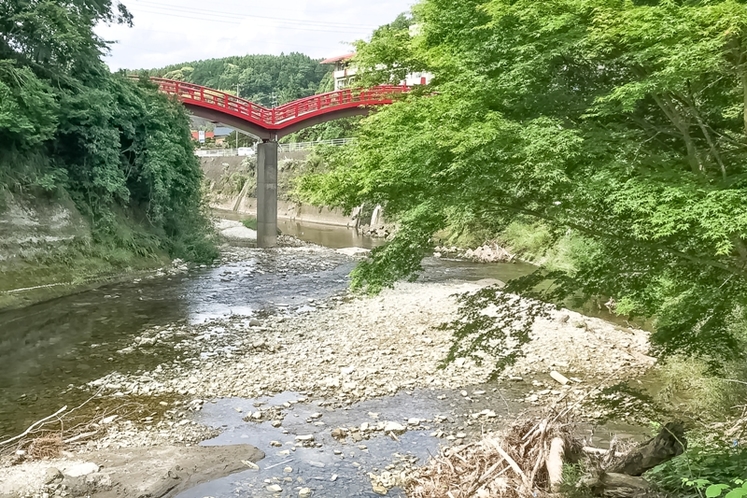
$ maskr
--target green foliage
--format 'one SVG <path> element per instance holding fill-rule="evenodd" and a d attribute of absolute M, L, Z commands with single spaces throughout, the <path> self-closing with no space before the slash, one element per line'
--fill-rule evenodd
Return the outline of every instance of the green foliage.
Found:
<path fill-rule="evenodd" d="M 408 74 L 424 70 L 424 65 L 417 57 L 413 46 L 418 38 L 411 37 L 410 28 L 414 22 L 413 18 L 401 13 L 392 23 L 379 27 L 374 33 L 370 42 L 360 41 L 356 43 L 357 53 L 353 60 L 354 64 L 362 71 L 358 77 L 362 86 L 371 86 L 384 83 L 399 84 Z"/>
<path fill-rule="evenodd" d="M 699 359 L 674 356 L 669 358 L 656 370 L 652 385 L 656 405 L 669 407 L 681 417 L 686 417 L 705 422 L 709 422 L 722 419 L 733 407 L 741 405 L 747 396 L 747 386 L 738 382 L 729 381 L 728 379 L 747 379 L 744 362 L 740 359 L 725 361 L 720 371 L 715 372 L 707 362 Z"/>
<path fill-rule="evenodd" d="M 251 217 L 246 219 L 241 220 L 242 223 L 245 227 L 256 231 L 257 229 L 257 220 L 255 217 Z"/>
<path fill-rule="evenodd" d="M 727 443 L 713 444 L 707 444 L 702 441 L 693 441 L 691 436 L 689 447 L 684 454 L 648 472 L 646 477 L 663 489 L 683 498 L 691 498 L 706 496 L 727 496 L 737 498 L 744 489 L 743 483 L 747 478 L 747 450 Z"/>
<path fill-rule="evenodd" d="M 56 126 L 56 114 L 58 110 L 58 105 L 51 94 L 51 89 L 47 83 L 36 77 L 32 71 L 26 67 L 19 67 L 14 60 L 0 60 L 0 139 L 5 143 L 15 143 L 19 149 L 29 149 L 51 138 Z"/>
<path fill-rule="evenodd" d="M 559 489 L 561 496 L 568 498 L 591 498 L 593 495 L 590 490 L 583 486 L 577 486 L 585 474 L 584 467 L 580 464 L 564 464 L 562 471 L 562 480 Z"/>
<path fill-rule="evenodd" d="M 403 226 L 406 235 L 389 244 L 373 249 L 371 258 L 359 264 L 351 274 L 351 285 L 353 289 L 360 289 L 364 288 L 371 293 L 377 293 L 384 287 L 399 279 L 406 278 L 414 280 L 421 269 L 420 263 L 425 255 L 424 247 L 428 247 L 428 242 L 435 229 L 441 222 L 430 208 L 426 205 L 409 213 Z"/>
<path fill-rule="evenodd" d="M 511 251 L 520 255 L 524 258 L 530 260 L 538 261 L 544 256 L 545 252 L 553 246 L 554 240 L 553 235 L 547 226 L 539 222 L 535 222 L 525 223 L 517 220 L 509 224 L 501 234 L 500 238 Z"/>
<path fill-rule="evenodd" d="M 238 84 L 240 96 L 258 104 L 269 107 L 315 94 L 323 80 L 331 71 L 331 66 L 321 65 L 318 61 L 300 53 L 275 55 L 248 55 L 196 61 L 149 71 L 151 75 L 180 80 L 235 93 Z"/>
<path fill-rule="evenodd" d="M 130 22 L 130 15 L 122 5 L 108 0 L 43 0 L 30 2 L 11 0 L 0 5 L 0 139 L 4 145 L 0 153 L 0 184 L 14 191 L 52 194 L 64 190 L 75 202 L 79 210 L 91 220 L 95 243 L 142 256 L 165 252 L 175 257 L 207 261 L 216 255 L 200 192 L 202 174 L 193 151 L 187 115 L 181 106 L 162 95 L 147 81 L 138 83 L 108 72 L 99 57 L 107 45 L 92 31 L 99 22 Z"/>
<path fill-rule="evenodd" d="M 456 234 L 473 231 L 499 236 L 518 217 L 543 226 L 558 244 L 570 232 L 560 253 L 547 258 L 532 280 L 513 284 L 511 290 L 549 303 L 611 295 L 634 317 L 655 318 L 653 341 L 661 354 L 697 354 L 714 363 L 741 356 L 740 341 L 730 325 L 747 310 L 747 105 L 747 10 L 736 0 L 677 2 L 616 2 L 605 0 L 557 0 L 549 3 L 520 0 L 424 0 L 413 9 L 420 33 L 406 37 L 404 27 L 384 27 L 368 43 L 360 42 L 358 62 L 369 71 L 370 81 L 381 81 L 386 75 L 427 69 L 436 75 L 431 85 L 364 119 L 355 144 L 329 156 L 329 171 L 311 174 L 299 183 L 299 191 L 308 201 L 350 209 L 365 202 L 380 203 L 402 228 L 389 248 L 378 249 L 356 274 L 355 285 L 375 290 L 419 267 L 415 260 L 432 244 L 431 234 L 445 229 Z M 425 217 L 431 222 L 419 228 L 411 226 Z M 573 264 L 555 264 L 566 257 Z"/>
<path fill-rule="evenodd" d="M 106 48 L 106 44 L 93 30 L 98 23 L 110 23 L 131 24 L 132 16 L 120 2 L 109 0 L 4 0 L 0 5 L 0 59 L 12 59 L 21 60 L 35 71 L 69 81 L 73 73 L 87 73 L 92 70 L 100 69 L 99 57 Z"/>

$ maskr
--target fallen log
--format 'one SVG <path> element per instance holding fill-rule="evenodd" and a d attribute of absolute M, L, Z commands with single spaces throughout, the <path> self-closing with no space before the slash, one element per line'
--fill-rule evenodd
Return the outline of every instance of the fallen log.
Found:
<path fill-rule="evenodd" d="M 683 424 L 676 423 L 668 423 L 662 428 L 657 436 L 644 443 L 635 450 L 628 453 L 621 459 L 610 466 L 606 472 L 624 474 L 631 476 L 640 476 L 647 471 L 683 453 L 687 447 L 687 442 L 685 438 L 685 430 Z"/>
<path fill-rule="evenodd" d="M 668 423 L 660 431 L 657 436 L 647 441 L 635 449 L 616 459 L 597 477 L 586 483 L 595 495 L 610 498 L 668 497 L 670 495 L 656 491 L 647 481 L 640 476 L 647 471 L 683 453 L 687 447 L 684 426 L 680 423 Z"/>

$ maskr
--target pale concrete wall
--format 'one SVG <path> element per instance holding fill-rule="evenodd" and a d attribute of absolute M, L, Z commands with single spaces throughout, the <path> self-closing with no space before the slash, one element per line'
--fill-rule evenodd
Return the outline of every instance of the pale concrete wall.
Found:
<path fill-rule="evenodd" d="M 209 203 L 212 208 L 223 210 L 232 211 L 250 216 L 256 216 L 257 211 L 255 163 L 250 159 L 239 157 L 206 157 L 201 159 L 201 164 L 209 187 Z M 282 189 L 290 183 L 289 178 L 294 173 L 281 167 L 279 172 L 278 209 L 278 217 L 292 220 L 326 224 L 340 226 L 352 227 L 356 225 L 355 217 L 345 215 L 342 210 L 316 207 L 310 205 L 293 202 L 283 198 L 287 193 Z M 241 192 L 232 191 L 226 192 L 226 179 L 232 175 L 245 175 L 251 178 Z M 290 159 L 303 160 L 307 155 L 309 151 L 293 151 L 279 154 L 279 161 Z"/>

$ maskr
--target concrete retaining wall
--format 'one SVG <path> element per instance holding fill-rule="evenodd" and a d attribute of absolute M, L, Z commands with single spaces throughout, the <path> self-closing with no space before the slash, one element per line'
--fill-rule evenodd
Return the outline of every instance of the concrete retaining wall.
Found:
<path fill-rule="evenodd" d="M 254 158 L 234 157 L 206 157 L 200 159 L 208 186 L 209 205 L 215 209 L 232 211 L 249 216 L 256 216 L 256 165 Z M 348 216 L 338 209 L 321 208 L 288 200 L 288 190 L 295 173 L 292 168 L 283 167 L 281 163 L 291 160 L 303 161 L 307 156 L 309 151 L 279 152 L 278 160 L 280 164 L 278 175 L 278 217 L 298 221 L 350 227 L 356 226 L 356 217 Z M 246 180 L 244 187 L 239 193 L 235 187 L 235 182 L 231 181 L 231 177 Z"/>

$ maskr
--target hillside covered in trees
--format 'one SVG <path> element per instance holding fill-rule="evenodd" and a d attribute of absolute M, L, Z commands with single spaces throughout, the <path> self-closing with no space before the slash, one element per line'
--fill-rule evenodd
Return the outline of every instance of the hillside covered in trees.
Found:
<path fill-rule="evenodd" d="M 331 67 L 300 53 L 276 55 L 249 55 L 203 60 L 168 66 L 164 68 L 149 70 L 150 75 L 180 80 L 235 93 L 238 85 L 240 96 L 254 102 L 268 107 L 333 89 L 331 74 Z"/>
<path fill-rule="evenodd" d="M 99 22 L 130 24 L 131 16 L 123 5 L 107 0 L 60 0 L 41 2 L 11 0 L 0 3 L 0 216 L 10 201 L 48 202 L 71 201 L 90 226 L 91 239 L 73 241 L 65 254 L 47 253 L 46 259 L 56 259 L 66 267 L 73 267 L 73 259 L 85 265 L 97 258 L 115 266 L 131 265 L 132 260 L 166 255 L 194 259 L 210 259 L 216 254 L 212 243 L 206 236 L 209 221 L 203 216 L 200 189 L 202 174 L 193 152 L 187 116 L 182 107 L 160 94 L 149 81 L 137 82 L 120 75 L 112 75 L 101 59 L 108 46 L 93 30 Z"/>

